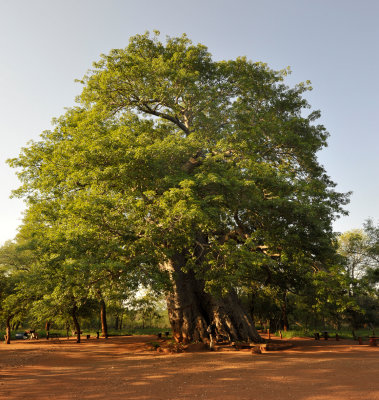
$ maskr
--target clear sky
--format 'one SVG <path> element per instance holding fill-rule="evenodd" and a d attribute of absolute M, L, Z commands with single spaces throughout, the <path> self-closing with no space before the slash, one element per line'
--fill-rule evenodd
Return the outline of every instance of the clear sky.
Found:
<path fill-rule="evenodd" d="M 11 191 L 19 185 L 13 170 L 6 165 L 5 160 L 18 155 L 20 150 L 29 140 L 36 139 L 42 131 L 51 128 L 50 121 L 64 112 L 64 107 L 72 106 L 81 89 L 74 79 L 82 77 L 101 53 L 106 53 L 113 48 L 125 47 L 130 36 L 150 30 L 159 29 L 163 35 L 176 36 L 185 32 L 193 41 L 205 44 L 216 59 L 229 59 L 244 55 L 254 61 L 265 61 L 273 70 L 290 66 L 293 72 L 287 82 L 291 85 L 309 79 L 314 89 L 307 97 L 313 109 L 320 109 L 323 115 L 319 122 L 325 125 L 331 135 L 328 148 L 319 153 L 319 159 L 335 182 L 339 191 L 354 191 L 348 208 L 350 215 L 335 222 L 335 230 L 342 231 L 360 227 L 369 216 L 379 221 L 379 169 L 378 165 L 379 143 L 378 127 L 379 123 L 379 1 L 375 0 L 193 0 L 0 0 L 0 177 L 1 181 L 0 202 L 0 244 L 14 236 L 22 218 L 23 202 L 17 199 L 9 199 Z"/>

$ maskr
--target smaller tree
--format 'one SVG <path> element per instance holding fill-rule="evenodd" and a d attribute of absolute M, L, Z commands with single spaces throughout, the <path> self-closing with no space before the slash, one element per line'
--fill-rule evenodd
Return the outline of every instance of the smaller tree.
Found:
<path fill-rule="evenodd" d="M 128 309 L 133 313 L 136 320 L 140 319 L 142 323 L 142 328 L 146 327 L 148 323 L 151 327 L 153 320 L 160 320 L 162 317 L 162 311 L 165 307 L 163 299 L 159 298 L 156 294 L 149 291 L 145 291 L 142 295 L 138 295 L 128 301 Z"/>
<path fill-rule="evenodd" d="M 31 305 L 35 298 L 35 293 L 27 288 L 30 283 L 29 272 L 33 267 L 34 259 L 33 254 L 27 242 L 20 236 L 17 241 L 7 241 L 0 249 L 0 317 L 5 323 L 6 332 L 5 339 L 6 343 L 10 344 L 12 322 L 17 324 L 25 319 L 28 314 Z"/>
<path fill-rule="evenodd" d="M 351 306 L 347 311 L 353 329 L 357 329 L 364 323 L 373 323 L 377 318 L 372 311 L 373 305 L 377 304 L 378 294 L 378 275 L 379 258 L 378 254 L 379 242 L 379 229 L 375 227 L 372 221 L 368 220 L 364 226 L 364 230 L 354 230 L 346 232 L 339 237 L 339 252 L 343 258 L 344 274 L 346 278 L 348 296 L 351 301 Z"/>
<path fill-rule="evenodd" d="M 366 252 L 368 259 L 368 267 L 366 271 L 366 277 L 370 285 L 377 290 L 379 289 L 379 223 L 376 227 L 371 219 L 368 219 L 364 225 L 364 230 L 366 237 Z"/>

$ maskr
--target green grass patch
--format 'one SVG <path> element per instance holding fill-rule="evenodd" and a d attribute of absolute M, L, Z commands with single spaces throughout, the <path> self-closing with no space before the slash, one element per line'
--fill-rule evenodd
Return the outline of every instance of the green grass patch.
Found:
<path fill-rule="evenodd" d="M 322 332 L 327 331 L 330 337 L 334 338 L 337 333 L 341 339 L 354 339 L 352 330 L 349 330 L 345 328 L 340 330 L 336 330 L 332 328 L 319 328 L 321 329 L 307 330 L 296 330 L 282 331 L 282 338 L 305 337 L 309 337 L 313 338 L 316 332 L 322 334 Z M 354 332 L 356 337 L 360 337 L 364 340 L 368 340 L 369 336 L 373 336 L 373 330 L 363 329 L 359 329 Z M 280 338 L 280 332 L 278 331 L 272 334 Z M 375 328 L 374 331 L 377 335 L 379 331 L 379 328 Z"/>

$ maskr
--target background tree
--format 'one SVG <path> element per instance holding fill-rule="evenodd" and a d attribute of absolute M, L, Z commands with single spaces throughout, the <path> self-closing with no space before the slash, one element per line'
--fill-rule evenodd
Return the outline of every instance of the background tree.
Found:
<path fill-rule="evenodd" d="M 379 223 L 376 227 L 374 223 L 370 218 L 364 223 L 364 230 L 366 237 L 366 245 L 367 256 L 369 260 L 368 265 L 366 272 L 366 278 L 373 288 L 378 289 L 379 287 Z"/>
<path fill-rule="evenodd" d="M 153 320 L 158 320 L 162 318 L 160 311 L 162 310 L 162 300 L 156 293 L 150 292 L 145 290 L 143 294 L 132 298 L 128 299 L 127 306 L 128 310 L 132 312 L 135 316 L 137 318 L 141 319 L 142 325 L 144 329 L 147 323 L 151 326 Z"/>
<path fill-rule="evenodd" d="M 378 300 L 378 275 L 379 267 L 378 246 L 379 240 L 378 229 L 374 224 L 372 220 L 368 220 L 364 225 L 364 229 L 360 230 L 354 230 L 346 232 L 339 237 L 339 252 L 344 258 L 345 274 L 348 280 L 348 295 L 352 299 L 356 306 L 349 311 L 349 316 L 353 329 L 357 329 L 365 323 L 373 325 L 379 322 L 378 315 L 379 311 Z"/>
<path fill-rule="evenodd" d="M 29 274 L 33 267 L 35 259 L 31 244 L 19 234 L 18 241 L 7 241 L 0 249 L 0 316 L 6 328 L 5 340 L 8 345 L 11 339 L 11 329 L 20 325 L 22 321 L 26 321 L 33 301 L 37 299 L 34 291 L 30 290 L 31 282 Z"/>

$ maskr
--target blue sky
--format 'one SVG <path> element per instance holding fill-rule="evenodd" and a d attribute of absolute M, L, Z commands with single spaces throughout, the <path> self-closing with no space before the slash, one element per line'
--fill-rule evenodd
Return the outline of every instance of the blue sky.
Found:
<path fill-rule="evenodd" d="M 369 216 L 379 221 L 379 169 L 378 165 L 379 143 L 379 82 L 377 76 L 379 69 L 379 2 L 375 0 L 352 1 L 348 0 L 269 0 L 265 1 L 249 0 L 226 1 L 222 0 L 164 0 L 158 1 L 108 0 L 0 0 L 0 177 L 1 181 L 0 202 L 0 243 L 13 238 L 22 217 L 23 204 L 21 200 L 9 198 L 11 190 L 19 185 L 13 170 L 5 164 L 5 159 L 17 156 L 20 150 L 29 140 L 36 139 L 42 131 L 50 128 L 51 119 L 62 114 L 65 107 L 73 106 L 75 97 L 82 89 L 74 80 L 82 77 L 99 55 L 112 49 L 126 46 L 131 35 L 159 29 L 163 35 L 176 36 L 185 32 L 193 41 L 205 44 L 216 59 L 229 59 L 244 55 L 254 61 L 265 61 L 273 70 L 290 66 L 293 72 L 287 81 L 289 85 L 310 79 L 314 90 L 306 96 L 314 109 L 321 109 L 322 115 L 320 121 L 331 134 L 328 148 L 319 153 L 319 159 L 335 182 L 339 191 L 354 191 L 348 208 L 350 215 L 335 222 L 337 232 L 360 227 Z"/>

